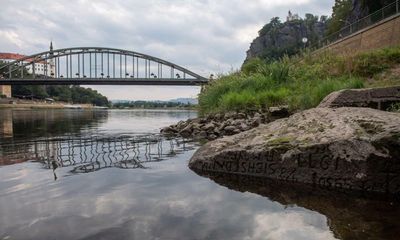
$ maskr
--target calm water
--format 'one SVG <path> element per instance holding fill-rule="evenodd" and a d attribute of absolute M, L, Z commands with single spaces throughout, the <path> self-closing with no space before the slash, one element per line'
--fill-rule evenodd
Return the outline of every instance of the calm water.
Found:
<path fill-rule="evenodd" d="M 0 239 L 243 239 L 398 239 L 400 235 L 400 212 L 397 202 L 369 200 L 359 197 L 350 198 L 327 191 L 309 189 L 283 184 L 275 184 L 263 179 L 219 175 L 201 176 L 188 169 L 187 163 L 200 144 L 181 139 L 166 139 L 157 134 L 161 127 L 196 116 L 196 112 L 170 111 L 115 111 L 13 110 L 0 110 Z"/>

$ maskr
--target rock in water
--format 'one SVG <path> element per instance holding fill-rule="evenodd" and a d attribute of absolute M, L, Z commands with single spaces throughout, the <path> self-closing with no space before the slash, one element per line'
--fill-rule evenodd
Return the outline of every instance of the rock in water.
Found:
<path fill-rule="evenodd" d="M 366 192 L 376 192 L 398 194 L 400 189 L 400 114 L 387 112 L 366 108 L 340 108 L 336 109 L 324 108 L 316 108 L 295 114 L 288 118 L 279 120 L 236 135 L 209 142 L 197 151 L 190 161 L 189 165 L 192 170 L 210 172 L 220 172 L 256 176 L 260 176 L 287 181 L 298 182 L 336 188 L 341 188 Z"/>

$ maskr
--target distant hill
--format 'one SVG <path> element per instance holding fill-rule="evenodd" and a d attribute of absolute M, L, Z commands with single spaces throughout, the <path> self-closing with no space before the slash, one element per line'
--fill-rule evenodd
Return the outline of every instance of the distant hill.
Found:
<path fill-rule="evenodd" d="M 184 104 L 197 105 L 198 103 L 198 99 L 192 98 L 179 98 L 175 99 L 169 100 L 169 102 L 181 103 Z"/>
<path fill-rule="evenodd" d="M 196 105 L 198 104 L 198 100 L 194 98 L 176 98 L 178 99 L 164 100 L 146 100 L 148 101 L 142 100 L 112 100 L 110 101 L 114 104 L 126 103 L 135 102 L 140 102 L 159 103 L 178 103 L 183 104 Z"/>

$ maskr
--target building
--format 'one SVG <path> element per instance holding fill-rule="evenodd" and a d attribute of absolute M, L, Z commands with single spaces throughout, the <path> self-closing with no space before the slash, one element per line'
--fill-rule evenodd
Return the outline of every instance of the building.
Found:
<path fill-rule="evenodd" d="M 296 21 L 294 20 L 299 20 L 300 18 L 298 14 L 294 14 L 289 10 L 287 18 L 287 22 Z"/>
<path fill-rule="evenodd" d="M 27 72 L 32 75 L 34 71 L 36 75 L 46 75 L 49 77 L 53 77 L 55 73 L 55 65 L 53 60 L 52 58 L 49 62 L 43 61 L 36 62 L 34 66 L 32 65 L 28 65 L 26 66 Z M 19 59 L 26 57 L 26 55 L 24 55 L 16 53 L 0 53 L 0 61 L 7 64 Z M 4 95 L 9 98 L 11 97 L 11 86 L 1 86 L 0 84 L 0 96 Z M 33 59 L 27 59 L 22 62 L 25 64 L 30 63 Z M 50 51 L 52 51 L 53 50 L 52 41 L 50 44 Z M 33 70 L 33 66 L 35 69 Z"/>

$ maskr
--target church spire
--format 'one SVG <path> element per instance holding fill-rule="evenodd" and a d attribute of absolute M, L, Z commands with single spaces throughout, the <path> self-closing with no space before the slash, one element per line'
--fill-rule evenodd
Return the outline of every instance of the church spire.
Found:
<path fill-rule="evenodd" d="M 53 49 L 53 45 L 51 40 L 50 45 L 50 50 L 52 53 Z"/>

